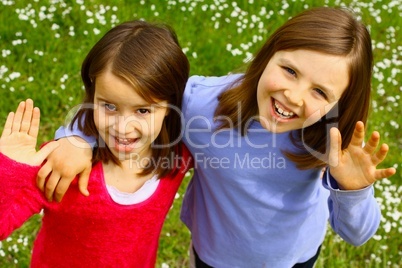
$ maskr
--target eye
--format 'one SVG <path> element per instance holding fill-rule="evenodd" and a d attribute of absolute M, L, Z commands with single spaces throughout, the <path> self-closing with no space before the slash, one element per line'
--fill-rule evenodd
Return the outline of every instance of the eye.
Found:
<path fill-rule="evenodd" d="M 296 76 L 296 72 L 292 69 L 288 67 L 283 67 L 283 69 L 291 75 L 294 76 Z"/>
<path fill-rule="evenodd" d="M 327 99 L 327 96 L 325 92 L 318 88 L 315 88 L 314 91 L 316 92 L 325 99 Z"/>
<path fill-rule="evenodd" d="M 117 107 L 115 105 L 107 103 L 105 103 L 104 106 L 106 109 L 106 110 L 111 111 L 116 111 L 117 109 Z"/>
<path fill-rule="evenodd" d="M 137 113 L 144 115 L 150 113 L 151 112 L 150 109 L 142 108 L 138 109 L 137 108 Z"/>

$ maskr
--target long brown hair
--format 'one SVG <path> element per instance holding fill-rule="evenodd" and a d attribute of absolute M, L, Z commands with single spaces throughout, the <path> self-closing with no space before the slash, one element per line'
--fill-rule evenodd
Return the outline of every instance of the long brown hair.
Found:
<path fill-rule="evenodd" d="M 225 116 L 230 118 L 235 126 L 241 126 L 242 135 L 246 134 L 247 121 L 254 116 L 258 116 L 257 93 L 257 87 L 259 80 L 269 61 L 275 53 L 281 50 L 291 50 L 302 49 L 316 51 L 332 55 L 343 56 L 349 60 L 349 83 L 335 107 L 325 116 L 321 120 L 310 126 L 290 133 L 290 138 L 297 149 L 285 152 L 287 157 L 296 163 L 299 168 L 304 169 L 323 167 L 327 158 L 328 133 L 327 129 L 328 124 L 336 124 L 342 136 L 342 150 L 348 146 L 352 137 L 355 124 L 358 120 L 366 123 L 369 109 L 373 60 L 370 35 L 365 25 L 356 19 L 352 12 L 342 8 L 319 7 L 307 10 L 289 20 L 274 32 L 255 56 L 245 72 L 236 85 L 219 96 L 219 105 L 215 112 L 215 117 Z M 324 159 L 316 157 L 308 151 L 314 151 L 324 155 Z M 220 128 L 228 128 L 230 123 L 226 120 L 221 122 Z M 242 118 L 238 120 L 238 104 L 241 104 Z"/>
<path fill-rule="evenodd" d="M 86 135 L 96 137 L 98 144 L 104 144 L 95 126 L 93 108 L 96 78 L 109 67 L 113 74 L 133 85 L 133 89 L 144 99 L 154 104 L 156 100 L 168 102 L 170 108 L 180 109 L 184 90 L 189 74 L 189 63 L 179 44 L 175 31 L 166 25 L 156 24 L 138 20 L 123 23 L 111 29 L 95 44 L 86 57 L 82 64 L 81 73 L 85 88 L 85 95 L 82 107 L 74 117 L 71 126 L 77 121 L 80 130 Z M 171 146 L 177 144 L 181 136 L 181 112 L 171 110 L 165 118 L 160 134 L 153 143 L 153 145 L 172 145 L 170 146 L 152 146 L 152 158 L 156 160 L 160 158 L 174 161 L 175 155 L 180 154 L 179 146 Z M 119 160 L 113 155 L 107 146 L 99 146 L 94 149 L 93 163 L 100 161 L 104 162 L 113 161 L 116 165 L 120 164 Z M 161 178 L 175 168 L 173 164 L 160 166 L 153 166 L 161 161 L 152 161 L 150 165 L 143 170 L 142 174 L 148 174 L 155 171 Z"/>

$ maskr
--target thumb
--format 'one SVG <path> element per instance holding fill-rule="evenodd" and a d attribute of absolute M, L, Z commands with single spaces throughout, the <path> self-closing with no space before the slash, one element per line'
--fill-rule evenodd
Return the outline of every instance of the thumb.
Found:
<path fill-rule="evenodd" d="M 38 164 L 40 164 L 59 146 L 59 144 L 57 141 L 53 141 L 48 143 L 37 152 L 35 157 Z"/>
<path fill-rule="evenodd" d="M 340 159 L 341 155 L 341 148 L 342 142 L 341 135 L 338 129 L 334 127 L 330 129 L 330 141 L 329 160 L 329 165 L 332 167 L 337 167 L 339 164 Z"/>
<path fill-rule="evenodd" d="M 78 187 L 80 192 L 85 196 L 89 196 L 88 185 L 89 178 L 91 170 L 91 167 L 87 167 L 82 173 L 80 173 L 78 180 Z"/>

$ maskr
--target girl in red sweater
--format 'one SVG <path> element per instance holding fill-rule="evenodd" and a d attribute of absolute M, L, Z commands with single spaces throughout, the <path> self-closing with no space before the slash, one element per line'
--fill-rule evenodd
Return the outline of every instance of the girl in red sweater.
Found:
<path fill-rule="evenodd" d="M 48 202 L 36 185 L 36 174 L 47 155 L 58 146 L 58 142 L 50 142 L 39 151 L 35 150 L 38 132 L 40 113 L 31 99 L 20 103 L 15 113 L 9 113 L 0 141 L 0 239 L 4 239 L 35 213 L 44 212 L 41 228 L 35 241 L 30 267 L 155 267 L 159 236 L 164 220 L 180 184 L 192 161 L 186 148 L 180 143 L 181 125 L 180 111 L 183 92 L 189 73 L 189 63 L 178 43 L 175 33 L 167 26 L 152 24 L 142 21 L 130 21 L 114 27 L 95 44 L 83 62 L 81 73 L 86 92 L 83 104 L 73 120 L 85 134 L 96 137 L 97 145 L 93 153 L 93 166 L 90 176 L 88 188 L 91 194 L 87 196 L 80 194 L 77 179 L 65 195 L 62 203 Z"/>

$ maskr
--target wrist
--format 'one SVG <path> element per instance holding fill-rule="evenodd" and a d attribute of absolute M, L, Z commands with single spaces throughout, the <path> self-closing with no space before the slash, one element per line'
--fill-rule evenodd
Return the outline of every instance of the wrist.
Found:
<path fill-rule="evenodd" d="M 86 140 L 79 136 L 67 136 L 69 137 L 64 137 L 59 139 L 58 141 L 63 144 L 69 145 L 73 145 L 75 147 L 79 149 L 83 149 L 84 152 L 92 154 L 92 146 Z"/>

